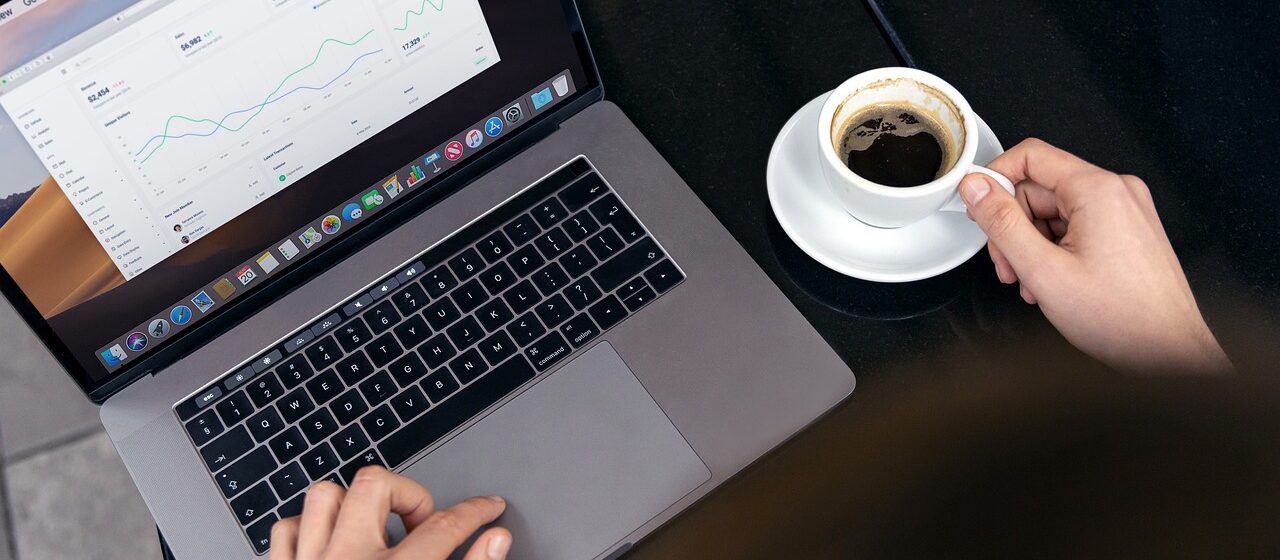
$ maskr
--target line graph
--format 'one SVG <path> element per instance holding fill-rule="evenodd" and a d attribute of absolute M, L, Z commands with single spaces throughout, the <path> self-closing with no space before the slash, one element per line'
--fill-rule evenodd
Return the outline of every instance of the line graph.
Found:
<path fill-rule="evenodd" d="M 416 10 L 409 10 L 405 12 L 403 25 L 392 28 L 398 32 L 408 31 L 411 16 L 416 16 L 420 17 L 424 15 L 428 7 L 432 8 L 437 12 L 444 12 L 445 0 L 440 0 L 438 5 L 431 0 L 422 0 L 421 6 Z"/>
<path fill-rule="evenodd" d="M 407 58 L 422 51 L 427 51 L 475 29 L 476 25 L 485 22 L 478 0 L 380 0 L 381 10 L 384 23 L 400 46 L 402 55 Z"/>
<path fill-rule="evenodd" d="M 232 132 L 238 132 L 248 125 L 270 105 L 300 91 L 317 91 L 325 89 L 345 76 L 363 59 L 381 52 L 381 48 L 357 56 L 342 73 L 320 86 L 299 86 L 280 96 L 275 97 L 288 83 L 291 79 L 313 67 L 319 62 L 327 45 L 334 44 L 350 47 L 358 46 L 373 34 L 375 30 L 371 29 L 357 39 L 349 42 L 329 37 L 320 43 L 311 62 L 285 76 L 263 101 L 257 105 L 229 113 L 217 121 L 206 118 L 198 119 L 181 115 L 172 115 L 166 119 L 163 132 L 150 138 L 134 156 L 140 156 L 158 140 L 158 144 L 139 161 L 144 164 L 170 140 L 191 137 L 206 137 L 211 136 L 221 130 Z M 190 132 L 178 135 L 169 135 L 174 121 L 185 121 L 195 124 L 207 123 L 215 125 L 209 133 L 196 133 Z M 254 113 L 237 126 L 229 127 L 225 124 L 229 118 L 248 112 Z"/>

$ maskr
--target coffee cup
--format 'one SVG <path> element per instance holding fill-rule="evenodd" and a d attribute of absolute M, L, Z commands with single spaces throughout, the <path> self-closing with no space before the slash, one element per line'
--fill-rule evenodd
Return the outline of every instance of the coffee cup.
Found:
<path fill-rule="evenodd" d="M 854 76 L 836 88 L 825 102 L 818 120 L 819 158 L 825 178 L 846 211 L 861 222 L 880 228 L 898 228 L 910 225 L 939 212 L 966 212 L 966 207 L 957 192 L 963 177 L 971 173 L 982 173 L 990 176 L 1010 192 L 1014 192 L 1013 184 L 1003 175 L 975 163 L 980 134 L 977 118 L 970 105 L 955 88 L 937 76 L 916 69 L 895 67 L 871 70 Z M 898 141 L 902 138 L 880 137 L 905 122 L 930 124 L 929 130 L 938 135 L 935 161 L 939 161 L 936 170 L 923 170 L 931 180 L 918 184 L 894 186 L 874 181 L 855 172 L 842 149 L 849 134 Z M 893 115 L 898 107 L 903 122 L 857 122 L 871 110 Z"/>

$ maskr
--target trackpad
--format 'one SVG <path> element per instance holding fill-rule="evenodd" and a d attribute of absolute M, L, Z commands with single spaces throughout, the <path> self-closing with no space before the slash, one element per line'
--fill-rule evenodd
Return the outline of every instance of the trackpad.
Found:
<path fill-rule="evenodd" d="M 512 531 L 515 540 L 510 558 L 590 559 L 597 556 L 710 478 L 708 470 L 609 344 L 601 343 L 403 472 L 429 486 L 440 508 L 474 495 L 503 495 L 509 507 L 498 523 Z"/>

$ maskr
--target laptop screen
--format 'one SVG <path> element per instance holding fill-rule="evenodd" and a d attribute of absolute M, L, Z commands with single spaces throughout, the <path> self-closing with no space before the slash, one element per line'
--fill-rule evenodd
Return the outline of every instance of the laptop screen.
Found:
<path fill-rule="evenodd" d="M 0 287 L 60 360 L 89 391 L 122 374 L 300 264 L 316 258 L 387 211 L 441 184 L 471 162 L 596 84 L 575 33 L 576 15 L 561 0 L 15 0 L 0 3 L 0 222 Z"/>

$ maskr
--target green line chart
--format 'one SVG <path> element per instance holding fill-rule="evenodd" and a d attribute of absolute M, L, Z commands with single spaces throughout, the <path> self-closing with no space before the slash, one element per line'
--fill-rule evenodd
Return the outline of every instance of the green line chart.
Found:
<path fill-rule="evenodd" d="M 405 12 L 403 24 L 393 29 L 398 32 L 403 32 L 408 30 L 410 26 L 410 20 L 412 16 L 421 17 L 426 13 L 428 6 L 438 13 L 444 11 L 445 7 L 445 0 L 438 0 L 438 3 L 432 0 L 422 0 L 421 6 L 416 10 L 411 9 Z"/>

